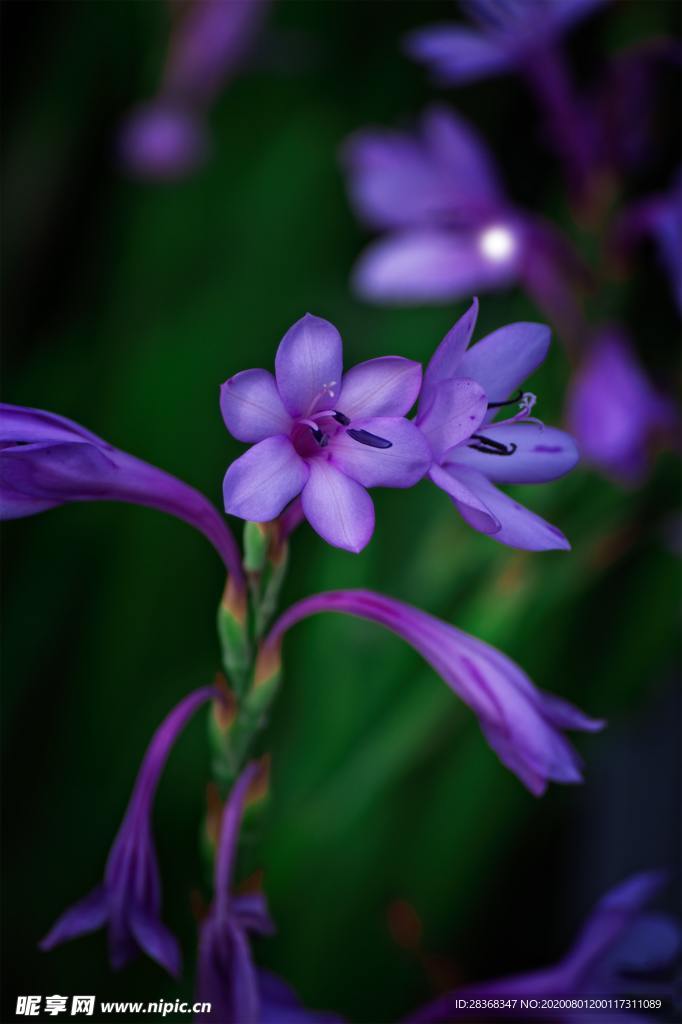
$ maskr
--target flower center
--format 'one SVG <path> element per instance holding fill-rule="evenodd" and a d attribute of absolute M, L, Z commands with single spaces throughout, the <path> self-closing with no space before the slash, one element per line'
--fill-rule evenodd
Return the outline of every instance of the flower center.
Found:
<path fill-rule="evenodd" d="M 314 457 L 327 447 L 331 439 L 343 429 L 357 443 L 376 449 L 387 449 L 392 447 L 392 442 L 361 428 L 351 428 L 351 419 L 339 410 L 330 409 L 315 413 L 308 417 L 298 420 L 294 426 L 291 439 L 298 454 L 305 458 Z"/>

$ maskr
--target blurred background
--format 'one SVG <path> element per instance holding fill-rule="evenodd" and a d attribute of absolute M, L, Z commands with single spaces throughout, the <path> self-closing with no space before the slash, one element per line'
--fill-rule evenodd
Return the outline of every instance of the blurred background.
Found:
<path fill-rule="evenodd" d="M 566 949 L 587 911 L 605 889 L 642 868 L 678 865 L 680 789 L 678 639 L 679 465 L 676 453 L 661 452 L 641 487 L 626 489 L 585 467 L 556 483 L 517 493 L 570 537 L 572 553 L 514 553 L 466 527 L 443 494 L 425 483 L 407 492 L 376 491 L 377 531 L 361 557 L 330 549 L 304 525 L 293 538 L 285 602 L 325 588 L 370 587 L 415 604 L 498 646 L 522 664 L 534 681 L 610 722 L 606 733 L 576 741 L 587 763 L 584 787 L 556 787 L 538 802 L 496 761 L 472 716 L 409 648 L 377 627 L 332 615 L 301 624 L 286 642 L 286 675 L 266 739 L 273 756 L 271 804 L 248 867 L 261 867 L 279 934 L 256 945 L 256 957 L 294 983 L 305 1003 L 361 1021 L 392 1021 L 445 987 L 548 964 Z M 469 302 L 407 309 L 375 308 L 352 296 L 348 272 L 369 237 L 348 208 L 338 149 L 349 133 L 370 123 L 405 126 L 437 92 L 400 51 L 405 31 L 453 16 L 450 3 L 276 1 L 246 62 L 209 113 L 213 150 L 203 167 L 180 181 L 137 181 L 118 166 L 115 149 L 121 122 L 132 107 L 155 92 L 168 43 L 169 13 L 165 2 L 63 3 L 3 2 L 3 400 L 58 412 L 200 488 L 220 506 L 224 468 L 243 449 L 226 434 L 218 408 L 218 385 L 248 366 L 271 367 L 278 340 L 306 309 L 335 322 L 344 337 L 346 365 L 386 353 L 424 360 Z M 167 923 L 181 937 L 186 978 L 177 985 L 146 958 L 119 975 L 109 973 L 102 932 L 42 955 L 35 945 L 62 910 L 98 882 L 146 743 L 161 718 L 188 690 L 211 681 L 220 661 L 214 623 L 223 581 L 219 561 L 199 533 L 154 511 L 120 505 L 70 505 L 4 528 L 4 896 L 5 1020 L 13 1019 L 17 993 L 95 993 L 102 999 L 190 998 L 195 939 L 190 892 L 205 889 L 198 841 L 208 769 L 205 715 L 197 714 L 173 753 L 157 799 L 155 820 Z M 560 178 L 520 79 L 508 76 L 458 90 L 446 97 L 478 127 L 502 165 L 511 196 L 557 220 L 573 235 Z M 652 379 L 675 384 L 680 326 L 667 283 L 654 259 L 645 259 L 614 299 Z M 679 31 L 679 4 L 632 0 L 603 9 L 577 27 L 566 44 L 581 83 L 597 75 L 608 54 L 629 43 Z M 630 187 L 633 199 L 667 188 L 673 169 L 679 89 L 672 88 L 659 111 L 669 133 Z M 545 421 L 560 424 L 571 368 L 559 340 L 532 382 Z M 512 320 L 541 318 L 529 300 L 515 288 L 482 297 L 477 338 Z M 664 897 L 670 909 L 679 906 L 679 876 Z"/>

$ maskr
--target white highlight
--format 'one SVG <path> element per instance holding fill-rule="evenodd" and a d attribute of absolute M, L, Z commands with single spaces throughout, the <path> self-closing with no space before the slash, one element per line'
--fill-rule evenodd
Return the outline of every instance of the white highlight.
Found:
<path fill-rule="evenodd" d="M 492 262 L 503 262 L 511 258 L 517 249 L 517 241 L 515 236 L 509 228 L 503 225 L 494 225 L 484 230 L 479 237 L 479 248 L 484 257 Z"/>

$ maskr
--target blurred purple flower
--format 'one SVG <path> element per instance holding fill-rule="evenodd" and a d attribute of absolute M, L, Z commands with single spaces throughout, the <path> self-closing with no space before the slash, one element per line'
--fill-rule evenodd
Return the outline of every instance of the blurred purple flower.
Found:
<path fill-rule="evenodd" d="M 581 456 L 610 474 L 626 482 L 635 483 L 642 479 L 648 467 L 651 444 L 657 435 L 671 431 L 675 421 L 673 405 L 658 393 L 648 379 L 627 337 L 619 329 L 607 328 L 594 337 L 574 378 L 568 404 L 568 414 L 571 428 L 577 439 Z"/>
<path fill-rule="evenodd" d="M 682 170 L 678 175 L 673 187 L 666 193 L 648 199 L 634 205 L 623 213 L 617 232 L 617 241 L 626 252 L 645 236 L 651 238 L 657 246 L 661 263 L 668 276 L 678 310 L 682 315 Z"/>
<path fill-rule="evenodd" d="M 183 176 L 203 161 L 210 147 L 204 122 L 206 112 L 248 51 L 263 20 L 269 0 L 189 0 L 177 13 L 162 81 L 155 98 L 132 113 L 122 129 L 119 144 L 122 161 L 133 174 L 151 178 L 175 178 Z"/>
<path fill-rule="evenodd" d="M 485 737 L 504 765 L 511 770 L 534 795 L 541 796 L 549 782 L 577 783 L 582 781 L 579 757 L 561 733 L 563 729 L 599 731 L 605 723 L 590 718 L 566 701 L 537 689 L 519 667 L 496 649 L 418 609 L 371 591 L 347 590 L 319 594 L 295 603 L 277 621 L 266 640 L 261 657 L 266 665 L 277 650 L 283 634 L 300 620 L 321 612 L 337 612 L 379 623 L 399 636 L 418 651 L 448 685 L 477 715 Z"/>
<path fill-rule="evenodd" d="M 477 998 L 525 998 L 598 996 L 656 995 L 664 997 L 670 987 L 667 982 L 646 977 L 671 968 L 680 952 L 680 926 L 671 916 L 647 912 L 646 908 L 661 886 L 664 877 L 655 873 L 644 873 L 632 877 L 607 893 L 593 910 L 571 950 L 559 963 L 537 971 L 464 987 L 441 996 L 406 1018 L 405 1024 L 435 1024 L 447 1021 L 487 1019 L 491 1011 L 485 1011 L 477 1018 L 475 1013 L 458 1005 L 458 1001 Z M 518 1008 L 496 1011 L 495 1018 L 527 1019 L 528 1011 Z M 609 1021 L 631 1021 L 650 1019 L 628 1014 L 609 1013 Z M 556 1011 L 556 1020 L 575 1021 L 580 1011 Z"/>
<path fill-rule="evenodd" d="M 119 501 L 155 508 L 183 520 L 204 534 L 218 552 L 237 587 L 243 586 L 243 575 L 238 548 L 221 514 L 203 494 L 164 471 L 115 448 L 73 421 L 43 410 L 0 404 L 0 520 L 29 516 L 74 501 Z"/>
<path fill-rule="evenodd" d="M 460 84 L 515 69 L 524 68 L 537 57 L 539 52 L 578 21 L 603 4 L 605 0 L 463 0 L 462 5 L 474 27 L 453 23 L 443 23 L 416 30 L 406 40 L 407 53 L 416 60 L 427 65 L 439 84 Z"/>
<path fill-rule="evenodd" d="M 539 483 L 556 479 L 571 470 L 579 459 L 575 443 L 567 433 L 546 426 L 530 415 L 536 397 L 528 392 L 509 397 L 545 359 L 550 341 L 550 329 L 542 324 L 517 323 L 502 327 L 469 348 L 478 312 L 477 300 L 455 324 L 438 347 L 425 372 L 416 422 L 428 440 L 435 460 L 428 475 L 449 496 L 467 524 L 509 546 L 529 550 L 567 549 L 571 546 L 560 531 L 497 489 L 496 483 Z M 519 411 L 509 419 L 493 422 L 501 407 L 518 405 Z"/>
<path fill-rule="evenodd" d="M 223 813 L 218 851 L 215 864 L 214 902 L 209 914 L 202 924 L 200 932 L 197 1000 L 211 1003 L 210 1013 L 196 1017 L 197 1022 L 219 1021 L 223 1024 L 304 1024 L 315 1021 L 325 1024 L 339 1019 L 328 1015 L 310 1014 L 304 1010 L 293 991 L 280 978 L 254 966 L 249 943 L 248 932 L 270 936 L 275 930 L 262 892 L 253 892 L 237 895 L 232 894 L 232 881 L 241 822 L 249 791 L 259 772 L 259 764 L 253 762 L 242 771 L 231 792 Z"/>
<path fill-rule="evenodd" d="M 573 191 L 579 196 L 588 180 L 592 155 L 589 144 L 588 109 L 575 94 L 566 68 L 554 42 L 567 28 L 602 4 L 605 0 L 469 0 L 464 5 L 475 27 L 471 28 L 454 23 L 430 26 L 412 33 L 406 41 L 407 52 L 414 59 L 428 66 L 439 84 L 460 84 L 510 70 L 523 72 L 545 115 L 547 134 L 564 162 Z"/>
<path fill-rule="evenodd" d="M 357 553 L 370 541 L 374 527 L 374 507 L 366 488 L 375 486 L 410 487 L 423 477 L 431 462 L 428 445 L 415 425 L 404 418 L 416 400 L 421 382 L 420 364 L 398 357 L 384 357 L 359 364 L 342 375 L 342 339 L 333 324 L 308 313 L 288 330 L 276 351 L 275 376 L 261 368 L 244 371 L 228 379 L 221 388 L 221 410 L 228 430 L 237 439 L 254 445 L 228 468 L 224 482 L 225 509 L 230 513 L 248 520 L 267 521 L 275 519 L 288 503 L 301 494 L 302 511 L 313 528 L 331 544 Z"/>
<path fill-rule="evenodd" d="M 124 967 L 141 949 L 174 976 L 180 975 L 181 958 L 177 940 L 160 921 L 161 887 L 151 828 L 152 805 L 160 777 L 173 744 L 191 716 L 203 703 L 218 696 L 218 692 L 211 686 L 194 691 L 182 700 L 165 719 L 155 733 L 143 760 L 125 815 L 108 857 L 103 883 L 64 913 L 41 942 L 40 949 L 47 951 L 62 943 L 107 925 L 111 965 L 115 970 Z"/>
<path fill-rule="evenodd" d="M 565 279 L 573 270 L 567 244 L 550 226 L 513 207 L 504 194 L 493 161 L 476 133 L 459 117 L 444 108 L 431 108 L 423 115 L 417 135 L 371 129 L 357 133 L 346 142 L 343 154 L 351 200 L 359 217 L 371 227 L 388 233 L 368 247 L 354 268 L 353 283 L 359 294 L 373 302 L 392 303 L 448 302 L 476 292 L 500 288 L 521 281 L 540 303 L 547 297 L 553 307 L 552 315 L 562 319 L 572 314 L 570 290 Z"/>
<path fill-rule="evenodd" d="M 212 1004 L 209 1014 L 197 1017 L 198 1021 L 218 1020 L 227 1024 L 258 1024 L 260 1017 L 260 1001 L 256 969 L 253 963 L 248 938 L 248 931 L 268 936 L 274 932 L 263 894 L 258 892 L 234 897 L 231 892 L 232 878 L 241 822 L 248 792 L 258 773 L 259 765 L 255 761 L 244 769 L 233 787 L 223 813 L 218 850 L 215 861 L 214 903 L 209 914 L 201 926 L 199 953 L 197 999 Z"/>

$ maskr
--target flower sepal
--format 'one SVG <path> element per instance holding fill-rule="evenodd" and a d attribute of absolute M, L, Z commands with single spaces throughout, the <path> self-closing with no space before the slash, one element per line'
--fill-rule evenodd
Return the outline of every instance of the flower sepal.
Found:
<path fill-rule="evenodd" d="M 217 614 L 217 625 L 221 648 L 222 662 L 225 671 L 234 686 L 238 696 L 242 695 L 247 688 L 251 661 L 251 647 L 248 628 L 248 612 L 247 599 L 244 592 L 234 587 L 230 578 L 227 582 Z"/>
<path fill-rule="evenodd" d="M 279 645 L 262 647 L 257 657 L 254 672 L 253 684 L 245 699 L 245 704 L 249 715 L 259 725 L 268 710 L 279 688 L 281 680 L 281 657 Z"/>

